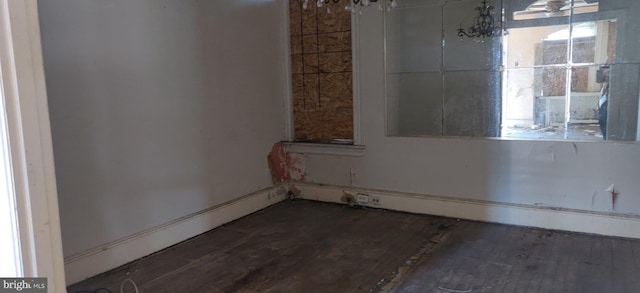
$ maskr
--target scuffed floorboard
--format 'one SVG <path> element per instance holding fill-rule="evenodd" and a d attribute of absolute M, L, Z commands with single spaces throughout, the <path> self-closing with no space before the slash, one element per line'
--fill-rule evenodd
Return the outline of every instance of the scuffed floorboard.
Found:
<path fill-rule="evenodd" d="M 640 286 L 640 241 L 490 224 L 437 217 L 385 211 L 306 201 L 287 201 L 238 220 L 152 255 L 68 287 L 68 293 L 104 288 L 119 293 L 122 280 L 129 278 L 136 282 L 141 292 L 635 292 Z"/>

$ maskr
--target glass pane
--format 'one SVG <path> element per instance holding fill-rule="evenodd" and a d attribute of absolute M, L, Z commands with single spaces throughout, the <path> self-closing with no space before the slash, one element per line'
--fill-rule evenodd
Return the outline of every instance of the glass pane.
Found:
<path fill-rule="evenodd" d="M 510 69 L 505 72 L 505 83 L 503 99 L 503 106 L 502 137 L 532 139 L 564 139 L 566 101 L 564 93 L 566 86 L 566 79 L 567 69 L 558 67 L 539 67 L 537 68 L 530 68 Z M 557 83 L 557 87 L 553 92 L 547 90 L 552 77 L 558 78 L 564 75 L 562 81 Z"/>
<path fill-rule="evenodd" d="M 606 80 L 597 78 L 599 74 L 599 66 L 579 66 L 571 69 L 571 92 L 569 102 L 569 118 L 566 138 L 573 140 L 602 140 L 603 137 L 599 122 L 599 114 L 600 106 L 599 101 L 604 88 L 608 83 Z"/>
<path fill-rule="evenodd" d="M 563 65 L 567 61 L 569 25 L 555 25 L 553 26 L 545 26 L 524 28 L 510 29 L 506 39 L 506 49 L 505 67 L 510 68 L 522 68 L 545 65 Z M 566 31 L 566 37 L 561 37 Z"/>
<path fill-rule="evenodd" d="M 577 23 L 572 24 L 572 64 L 610 64 L 614 62 L 616 46 L 616 35 L 617 25 L 616 21 L 606 20 Z"/>
<path fill-rule="evenodd" d="M 440 72 L 430 73 L 415 73 L 387 74 L 386 82 L 387 96 L 387 130 L 389 135 L 394 136 L 418 136 L 423 135 L 438 136 L 442 135 L 442 78 Z"/>
<path fill-rule="evenodd" d="M 500 117 L 501 101 L 500 97 L 501 81 L 501 73 L 497 71 L 476 70 L 478 71 L 458 71 L 446 72 L 444 75 L 444 116 L 443 135 L 449 136 L 500 137 Z"/>
<path fill-rule="evenodd" d="M 536 120 L 534 109 L 534 101 L 537 93 L 541 92 L 540 83 L 536 84 L 536 72 L 540 73 L 542 69 L 528 68 L 522 68 L 508 70 L 504 73 L 505 87 L 502 102 L 502 137 L 520 137 L 515 134 L 529 132 L 533 129 L 537 129 L 541 123 Z"/>
<path fill-rule="evenodd" d="M 502 32 L 501 30 L 492 31 L 491 33 L 497 35 L 492 37 L 477 37 L 459 36 L 458 33 L 460 29 L 469 33 L 469 28 L 478 26 L 479 9 L 482 8 L 481 1 L 473 0 L 463 0 L 459 1 L 445 1 L 443 9 L 443 29 L 442 34 L 444 37 L 444 71 L 465 70 L 497 70 L 502 63 L 500 54 L 502 46 L 501 38 Z M 489 11 L 496 21 L 500 21 L 501 1 L 487 1 L 487 5 L 491 5 L 495 8 Z"/>
<path fill-rule="evenodd" d="M 385 58 L 386 62 L 387 134 L 393 136 L 440 136 L 442 132 L 442 77 L 440 73 L 442 65 L 442 4 L 431 0 L 408 0 L 398 2 L 398 6 L 390 13 L 385 14 Z"/>
<path fill-rule="evenodd" d="M 442 45 L 441 47 L 442 31 L 442 15 L 440 6 L 436 3 L 422 0 L 410 2 L 400 1 L 397 7 L 390 13 L 386 14 L 386 64 L 388 73 L 416 72 L 439 71 L 441 67 Z"/>

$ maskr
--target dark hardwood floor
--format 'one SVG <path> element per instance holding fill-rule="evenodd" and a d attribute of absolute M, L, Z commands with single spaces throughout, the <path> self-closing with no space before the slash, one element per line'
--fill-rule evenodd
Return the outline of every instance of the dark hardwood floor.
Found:
<path fill-rule="evenodd" d="M 512 292 L 640 292 L 640 240 L 613 238 L 468 221 L 379 210 L 351 208 L 347 206 L 305 201 L 286 201 L 134 262 L 68 287 L 70 293 L 106 288 L 112 292 L 119 292 L 122 280 L 133 279 L 141 292 Z M 129 285 L 124 292 L 134 292 Z"/>

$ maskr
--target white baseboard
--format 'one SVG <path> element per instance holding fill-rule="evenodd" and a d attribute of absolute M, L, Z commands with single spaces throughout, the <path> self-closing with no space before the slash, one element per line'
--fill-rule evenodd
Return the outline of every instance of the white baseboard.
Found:
<path fill-rule="evenodd" d="M 292 183 L 299 192 L 300 197 L 304 199 L 336 203 L 343 203 L 342 198 L 346 193 L 355 196 L 359 193 L 368 195 L 370 201 L 359 205 L 384 209 L 498 223 L 621 237 L 640 238 L 640 216 L 624 215 L 504 203 L 405 193 L 348 187 L 302 183 Z M 175 220 L 83 252 L 65 258 L 66 284 L 72 284 L 115 268 L 163 249 L 284 200 L 287 198 L 288 185 L 281 184 Z M 373 196 L 380 200 L 378 204 L 371 203 Z"/>
<path fill-rule="evenodd" d="M 495 202 L 416 194 L 326 185 L 303 183 L 294 183 L 295 188 L 299 190 L 300 197 L 304 199 L 336 203 L 344 203 L 342 199 L 345 194 L 349 194 L 355 197 L 359 194 L 369 195 L 369 202 L 358 205 L 413 213 L 443 216 L 448 217 L 497 223 L 594 234 L 633 238 L 640 238 L 640 216 L 587 211 Z M 377 205 L 371 201 L 374 197 L 380 201 Z"/>
<path fill-rule="evenodd" d="M 288 185 L 280 184 L 273 187 L 261 190 L 244 196 L 232 201 L 224 203 L 152 228 L 106 244 L 84 252 L 65 257 L 66 284 L 72 284 L 85 279 L 118 267 L 127 263 L 151 254 L 222 225 L 265 208 L 287 198 Z"/>

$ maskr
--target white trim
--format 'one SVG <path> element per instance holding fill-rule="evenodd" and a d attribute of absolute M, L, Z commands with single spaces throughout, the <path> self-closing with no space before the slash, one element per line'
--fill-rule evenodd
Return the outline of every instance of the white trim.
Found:
<path fill-rule="evenodd" d="M 361 145 L 351 145 L 329 144 L 301 143 L 283 143 L 284 148 L 287 153 L 315 154 L 335 155 L 344 156 L 353 156 L 360 157 L 364 155 L 365 150 L 365 146 Z"/>
<path fill-rule="evenodd" d="M 351 12 L 351 16 L 352 58 L 352 82 L 353 126 L 353 140 L 355 145 L 361 145 L 363 144 L 361 132 L 361 103 L 360 88 L 361 84 L 360 79 L 360 55 L 359 32 L 359 14 Z"/>
<path fill-rule="evenodd" d="M 640 102 L 638 105 L 637 127 L 636 131 L 637 131 L 636 137 L 636 141 L 640 141 Z M 639 90 L 638 92 L 640 92 L 640 87 Z M 638 98 L 640 99 L 640 95 Z"/>
<path fill-rule="evenodd" d="M 290 1 L 283 1 L 283 31 L 284 55 L 283 57 L 285 93 L 284 100 L 284 135 L 286 141 L 294 141 L 295 139 L 294 117 L 293 110 L 292 81 L 292 72 L 291 49 L 290 20 L 290 6 L 289 8 Z"/>
<path fill-rule="evenodd" d="M 65 258 L 65 267 L 67 279 L 67 284 L 75 283 L 125 264 L 181 242 L 227 223 L 255 212 L 287 199 L 289 189 L 287 185 L 281 184 L 273 187 L 261 190 L 222 204 L 182 217 L 172 221 L 111 242 L 100 246 Z"/>
<path fill-rule="evenodd" d="M 47 277 L 50 292 L 65 292 L 62 246 L 50 127 L 47 102 L 36 0 L 26 0 L 18 1 L 0 0 L 0 52 L 7 117 L 12 168 L 15 190 L 24 275 L 28 277 Z"/>
<path fill-rule="evenodd" d="M 300 197 L 304 199 L 336 203 L 345 203 L 340 199 L 346 194 L 354 195 L 359 193 L 369 195 L 370 201 L 364 206 L 421 214 L 436 215 L 464 219 L 532 227 L 621 237 L 640 238 L 640 215 L 625 215 L 602 212 L 595 212 L 558 208 L 543 207 L 531 205 L 515 204 L 437 196 L 347 187 L 302 183 L 294 183 L 295 188 L 300 190 Z M 377 197 L 380 204 L 373 204 L 372 197 Z"/>
<path fill-rule="evenodd" d="M 23 277 L 24 275 L 18 220 L 15 189 L 12 169 L 8 130 L 4 96 L 2 88 L 2 70 L 0 70 L 0 156 L 0 231 L 4 237 L 9 240 L 0 241 L 0 259 L 4 260 L 0 268 L 0 276 L 13 277 Z"/>

